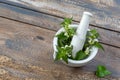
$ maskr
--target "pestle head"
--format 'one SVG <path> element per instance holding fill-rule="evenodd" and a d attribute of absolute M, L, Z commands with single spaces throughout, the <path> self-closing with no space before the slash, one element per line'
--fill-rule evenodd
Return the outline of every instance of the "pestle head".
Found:
<path fill-rule="evenodd" d="M 92 13 L 88 12 L 86 12 L 82 13 L 88 15 L 92 17 L 94 15 Z"/>

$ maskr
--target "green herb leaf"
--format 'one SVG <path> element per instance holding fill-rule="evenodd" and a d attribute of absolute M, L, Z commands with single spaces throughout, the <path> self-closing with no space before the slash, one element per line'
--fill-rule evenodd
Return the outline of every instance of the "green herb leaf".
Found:
<path fill-rule="evenodd" d="M 63 22 L 62 21 L 61 25 L 65 30 L 65 35 L 68 37 L 70 37 L 74 35 L 75 33 L 75 29 L 74 28 L 70 28 L 69 26 L 72 22 L 72 18 L 65 18 Z"/>
<path fill-rule="evenodd" d="M 70 23 L 71 25 L 72 21 L 73 18 L 64 18 L 64 20 L 61 24 L 62 28 L 63 27 L 69 26 Z"/>
<path fill-rule="evenodd" d="M 73 28 L 69 28 L 68 31 L 67 31 L 69 36 L 73 36 L 75 33 L 75 29 Z"/>
<path fill-rule="evenodd" d="M 77 52 L 75 60 L 80 60 L 84 59 L 89 55 L 87 55 L 82 51 L 81 50 Z"/>
<path fill-rule="evenodd" d="M 68 40 L 67 36 L 64 35 L 64 32 L 62 32 L 59 34 L 55 36 L 58 37 L 58 45 L 59 47 L 63 47 L 65 45 L 66 41 L 67 40 Z"/>
<path fill-rule="evenodd" d="M 96 41 L 94 44 L 94 46 L 103 50 L 104 50 L 103 46 L 98 42 Z"/>
<path fill-rule="evenodd" d="M 60 46 L 57 46 L 57 50 L 58 50 L 55 60 L 59 60 L 64 56 L 65 56 L 64 52 L 64 48 L 58 47 Z"/>
<path fill-rule="evenodd" d="M 68 56 L 66 55 L 67 56 L 63 56 L 62 58 L 68 65 Z"/>
<path fill-rule="evenodd" d="M 68 54 L 69 56 L 72 52 L 73 47 L 71 46 L 66 45 L 65 47 L 58 47 L 57 45 L 57 49 L 58 51 L 56 57 L 55 61 L 56 60 L 58 60 L 63 59 L 67 64 L 68 62 Z"/>
<path fill-rule="evenodd" d="M 107 70 L 105 66 L 100 65 L 97 67 L 96 76 L 97 76 L 101 78 L 106 76 L 110 74 L 111 74 L 111 72 Z"/>
<path fill-rule="evenodd" d="M 65 38 L 67 37 L 64 35 L 64 32 L 60 32 L 62 33 L 56 35 L 56 37 L 64 39 Z"/>
<path fill-rule="evenodd" d="M 56 61 L 61 59 L 61 53 L 60 55 L 57 51 L 57 54 L 55 60 Z"/>
<path fill-rule="evenodd" d="M 91 31 L 90 29 L 91 36 L 93 39 L 94 37 L 94 39 L 99 37 L 99 34 L 96 29 L 92 29 Z"/>

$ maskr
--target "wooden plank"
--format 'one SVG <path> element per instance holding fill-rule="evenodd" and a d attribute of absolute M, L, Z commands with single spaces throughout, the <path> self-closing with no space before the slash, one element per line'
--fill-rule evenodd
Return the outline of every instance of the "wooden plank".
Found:
<path fill-rule="evenodd" d="M 42 12 L 53 15 L 61 17 L 69 17 L 73 16 L 74 20 L 79 21 L 83 12 L 84 11 L 88 11 L 93 13 L 94 15 L 93 19 L 92 20 L 92 24 L 96 25 L 100 27 L 112 30 L 119 31 L 120 31 L 120 20 L 119 16 L 120 18 L 119 12 L 120 14 L 120 6 L 119 8 L 120 1 L 118 0 L 73 0 L 75 1 L 71 0 L 56 0 L 58 1 L 54 0 L 49 1 L 47 0 L 33 0 L 35 1 L 31 0 L 9 0 L 3 1 L 5 0 L 0 0 L 0 2 L 2 2 L 6 3 L 11 4 L 22 7 L 30 9 L 32 9 L 39 12 L 39 11 Z M 19 3 L 17 5 L 13 2 Z M 7 2 L 10 1 L 12 2 Z"/>
<path fill-rule="evenodd" d="M 48 29 L 57 31 L 60 27 L 60 25 L 59 27 L 60 23 L 64 20 L 63 19 L 56 17 L 48 15 L 41 13 L 36 12 L 24 9 L 12 6 L 5 4 L 0 3 L 0 9 L 1 13 L 0 11 L 0 16 L 6 17 L 12 19 L 27 23 L 35 25 L 43 28 L 47 28 Z M 104 43 L 118 47 L 120 47 L 119 40 L 120 42 L 120 34 L 119 32 L 115 32 L 99 28 L 91 26 L 91 28 L 96 28 L 100 34 L 101 36 L 100 40 L 103 44 Z M 79 23 L 76 22 L 72 22 L 77 24 Z"/>
<path fill-rule="evenodd" d="M 63 80 L 71 80 L 69 79 L 76 80 L 84 80 L 82 79 L 91 80 L 101 80 L 95 76 L 94 73 L 95 70 L 97 65 L 100 64 L 106 65 L 108 69 L 112 72 L 112 75 L 108 77 L 102 78 L 105 79 L 110 79 L 108 80 L 114 79 L 118 79 L 120 76 L 120 63 L 119 65 L 120 59 L 120 49 L 106 45 L 104 45 L 105 51 L 106 52 L 100 51 L 99 52 L 95 59 L 87 65 L 83 67 L 79 68 L 73 68 L 66 66 L 61 63 L 57 62 L 56 63 L 53 61 L 52 54 L 53 56 L 52 40 L 55 33 L 56 32 L 48 30 L 41 28 L 40 28 L 26 24 L 10 20 L 4 18 L 0 18 L 0 71 L 0 79 L 16 80 L 26 79 L 31 80 L 29 79 L 36 80 L 54 80 L 58 79 Z"/>
<path fill-rule="evenodd" d="M 0 10 L 0 16 L 6 17 L 9 18 L 23 22 L 31 24 L 38 26 L 44 27 L 42 26 L 47 25 L 46 28 L 54 30 L 58 30 L 60 28 L 57 27 L 55 27 L 59 24 L 57 23 L 62 21 L 62 19 L 59 19 L 55 17 L 51 16 L 47 15 L 49 16 L 47 16 L 44 14 L 28 10 L 12 6 L 5 4 L 0 3 L 0 8 L 1 12 Z M 51 17 L 53 19 L 51 22 Z M 54 25 L 51 25 L 52 24 Z"/>

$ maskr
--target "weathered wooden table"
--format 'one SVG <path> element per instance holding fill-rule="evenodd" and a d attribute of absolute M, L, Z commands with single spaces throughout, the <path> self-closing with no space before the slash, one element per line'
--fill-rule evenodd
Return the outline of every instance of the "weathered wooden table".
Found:
<path fill-rule="evenodd" d="M 112 73 L 111 75 L 101 79 L 104 80 L 120 80 L 120 5 L 120 1 L 118 0 L 0 0 L 0 80 L 102 80 L 94 75 L 94 71 L 96 70 L 96 66 L 100 64 L 106 66 Z M 55 32 L 60 28 L 59 24 L 62 22 L 64 17 L 69 17 L 73 16 L 74 20 L 73 19 L 73 23 L 79 24 L 78 23 L 82 15 L 83 11 L 88 11 L 93 12 L 94 16 L 90 25 L 90 28 L 96 28 L 100 34 L 101 36 L 100 42 L 102 43 L 105 49 L 105 52 L 99 50 L 99 52 L 93 61 L 91 62 L 87 65 L 83 67 L 77 68 L 73 68 L 66 66 L 61 63 L 56 63 L 54 62 L 52 57 L 53 53 L 52 42 Z"/>

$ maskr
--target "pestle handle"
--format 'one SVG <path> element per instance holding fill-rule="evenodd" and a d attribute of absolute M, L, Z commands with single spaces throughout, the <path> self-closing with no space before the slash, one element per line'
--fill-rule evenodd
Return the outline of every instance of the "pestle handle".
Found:
<path fill-rule="evenodd" d="M 76 53 L 80 50 L 82 50 L 86 39 L 86 36 L 89 24 L 90 20 L 90 19 L 92 16 L 93 15 L 89 12 L 84 12 L 80 23 L 76 31 L 76 35 L 74 35 L 72 39 L 71 44 L 73 46 L 72 55 L 74 59 L 76 57 Z"/>
<path fill-rule="evenodd" d="M 82 38 L 86 37 L 86 34 L 89 26 L 90 20 L 90 19 L 92 16 L 93 15 L 89 12 L 84 12 L 82 18 L 76 31 L 77 35 L 81 37 Z"/>

